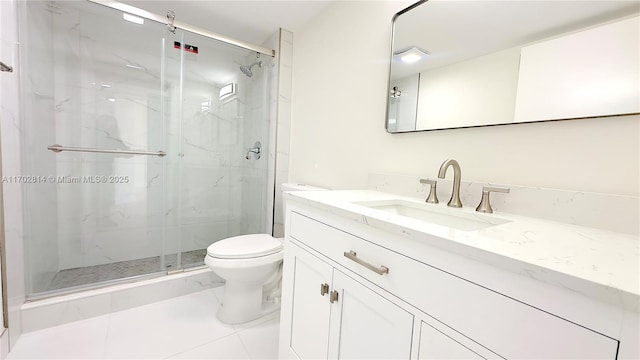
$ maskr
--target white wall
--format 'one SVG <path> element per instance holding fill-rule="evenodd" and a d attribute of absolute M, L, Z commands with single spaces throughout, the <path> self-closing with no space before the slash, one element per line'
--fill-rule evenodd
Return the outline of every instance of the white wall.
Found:
<path fill-rule="evenodd" d="M 441 163 L 448 158 L 457 159 L 461 163 L 463 179 L 500 183 L 627 195 L 639 195 L 639 156 L 640 120 L 639 116 L 550 122 L 435 131 L 395 135 L 387 134 L 384 128 L 389 50 L 392 15 L 412 3 L 403 1 L 340 1 L 331 5 L 304 27 L 294 32 L 293 95 L 290 179 L 336 189 L 366 188 L 368 172 L 404 173 L 435 177 Z"/>
<path fill-rule="evenodd" d="M 465 61 L 427 71 L 421 73 L 416 129 L 438 129 L 453 127 L 463 127 L 478 124 L 485 124 L 508 123 L 513 122 L 516 92 L 518 80 L 518 69 L 520 49 L 516 47 Z"/>
<path fill-rule="evenodd" d="M 527 121 L 531 119 L 555 119 L 613 114 L 640 113 L 640 16 L 634 16 L 595 27 L 526 46 L 521 49 L 517 94 L 515 108 L 515 120 L 520 121 Z"/>

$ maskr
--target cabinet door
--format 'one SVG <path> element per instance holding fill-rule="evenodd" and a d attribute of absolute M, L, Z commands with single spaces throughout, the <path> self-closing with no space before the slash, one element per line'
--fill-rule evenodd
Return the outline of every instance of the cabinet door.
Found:
<path fill-rule="evenodd" d="M 423 321 L 421 327 L 420 340 L 418 354 L 418 359 L 423 360 L 440 359 L 444 360 L 455 359 L 486 359 L 465 346 L 456 340 L 438 330 Z"/>
<path fill-rule="evenodd" d="M 321 295 L 321 286 L 326 283 L 330 289 L 332 273 L 332 267 L 309 253 L 293 245 L 290 250 L 296 251 L 294 257 L 292 314 L 290 336 L 290 347 L 300 359 L 327 359 L 327 354 L 330 314 L 331 308 L 328 294 Z"/>
<path fill-rule="evenodd" d="M 339 293 L 338 300 L 332 304 L 332 312 L 329 348 L 329 358 L 348 359 L 410 359 L 413 323 L 413 315 L 404 310 L 363 285 L 337 270 L 334 270 L 333 289 Z"/>

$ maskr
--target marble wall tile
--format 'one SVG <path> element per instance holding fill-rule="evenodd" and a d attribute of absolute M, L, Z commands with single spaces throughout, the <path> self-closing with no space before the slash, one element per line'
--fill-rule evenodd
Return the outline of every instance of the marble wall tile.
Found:
<path fill-rule="evenodd" d="M 118 177 L 127 179 L 126 183 L 103 184 L 89 183 L 73 184 L 58 183 L 56 191 L 49 192 L 57 195 L 58 202 L 57 211 L 58 217 L 59 269 L 95 265 L 111 261 L 120 261 L 129 260 L 136 254 L 145 257 L 157 255 L 157 249 L 150 247 L 146 254 L 140 248 L 148 244 L 148 238 L 159 238 L 146 233 L 140 229 L 159 228 L 162 224 L 162 182 L 160 166 L 150 161 L 146 164 L 138 160 L 116 158 L 109 163 L 91 162 L 76 164 L 58 163 L 59 174 L 90 175 L 106 175 L 117 174 Z M 122 246 L 118 238 L 128 241 L 129 247 L 139 249 L 133 252 Z M 109 237 L 116 237 L 113 241 L 109 241 Z M 92 243 L 97 240 L 100 245 Z"/>
<path fill-rule="evenodd" d="M 201 249 L 205 249 L 214 242 L 232 236 L 238 235 L 238 233 L 232 233 L 229 218 L 228 217 L 218 220 L 212 220 L 197 224 L 182 225 L 178 227 L 172 227 L 167 229 L 167 238 L 166 253 L 172 254 L 178 251 L 188 251 Z"/>
<path fill-rule="evenodd" d="M 280 56 L 278 66 L 278 71 L 279 75 L 277 104 L 278 112 L 277 117 L 278 121 L 277 134 L 278 143 L 277 143 L 275 179 L 276 187 L 274 209 L 274 230 L 273 235 L 276 237 L 284 237 L 283 226 L 282 195 L 279 185 L 288 181 L 289 173 L 290 126 L 291 122 L 292 73 L 293 51 L 293 33 L 284 29 L 280 29 L 280 34 L 278 47 Z"/>
<path fill-rule="evenodd" d="M 254 76 L 245 80 L 247 85 L 246 90 L 243 140 L 244 148 L 241 185 L 242 189 L 241 200 L 241 225 L 244 233 L 258 233 L 271 232 L 271 226 L 266 224 L 266 205 L 271 194 L 267 189 L 268 183 L 267 177 L 270 159 L 268 153 L 271 142 L 269 124 L 269 99 L 268 95 L 270 70 L 274 59 L 262 58 L 263 67 L 258 71 L 254 71 Z M 260 141 L 263 153 L 259 160 L 252 157 L 246 160 L 246 149 L 252 148 L 256 141 Z M 249 63 L 255 59 L 253 54 L 247 56 L 245 61 Z"/>

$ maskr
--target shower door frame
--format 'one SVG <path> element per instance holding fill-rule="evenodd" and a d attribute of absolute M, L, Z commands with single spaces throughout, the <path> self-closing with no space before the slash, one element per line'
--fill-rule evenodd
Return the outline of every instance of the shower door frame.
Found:
<path fill-rule="evenodd" d="M 180 29 L 229 44 L 257 52 L 274 58 L 276 54 L 275 50 L 256 45 L 229 37 L 213 32 L 185 23 L 179 21 L 175 21 L 175 15 L 172 16 L 172 11 L 168 12 L 166 17 L 143 10 L 130 5 L 110 0 L 87 0 L 87 1 L 105 6 L 150 20 L 165 24 L 169 27 L 172 32 L 176 29 Z"/>
<path fill-rule="evenodd" d="M 156 14 L 125 4 L 114 1 L 106 0 L 86 0 L 87 2 L 108 7 L 115 10 L 135 15 L 167 26 L 169 30 L 174 29 L 179 29 L 185 32 L 199 35 L 231 45 L 235 46 L 274 58 L 276 54 L 275 50 L 266 48 L 230 38 L 184 23 L 172 20 Z M 201 266 L 197 266 L 172 270 L 163 269 L 157 272 L 110 280 L 93 284 L 88 284 L 52 290 L 41 293 L 29 293 L 25 294 L 28 300 L 37 300 L 102 287 L 131 282 L 199 269 L 205 267 L 205 264 Z M 49 150 L 56 152 L 66 151 L 89 152 L 113 152 L 111 151 L 99 151 L 99 149 L 72 148 L 56 145 L 51 145 Z M 267 182 L 265 191 L 265 195 L 267 199 L 271 196 L 271 212 L 274 213 L 275 199 L 275 183 L 273 189 L 269 189 L 269 183 Z M 155 155 L 161 157 L 165 155 L 163 152 L 138 152 L 134 155 Z M 161 263 L 164 263 L 165 251 L 160 255 Z M 268 103 L 269 91 L 267 85 L 266 102 Z M 271 230 L 273 233 L 273 217 L 271 220 Z M 269 140 L 275 142 L 278 140 L 274 138 Z M 163 126 L 166 126 L 165 121 L 163 121 Z M 162 170 L 164 175 L 167 170 Z M 180 258 L 180 252 L 176 255 Z M 160 98 L 164 98 L 163 94 Z M 275 170 L 275 163 L 273 167 Z M 163 241 L 163 248 L 165 245 Z"/>

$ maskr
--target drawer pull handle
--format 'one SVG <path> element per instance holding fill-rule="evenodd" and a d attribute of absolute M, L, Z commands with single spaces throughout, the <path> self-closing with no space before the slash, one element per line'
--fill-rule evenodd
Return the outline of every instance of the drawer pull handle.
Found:
<path fill-rule="evenodd" d="M 366 262 L 361 259 L 357 258 L 357 255 L 355 251 L 351 251 L 347 252 L 344 252 L 344 256 L 353 261 L 380 275 L 387 274 L 389 273 L 389 269 L 385 266 L 380 265 L 382 266 L 377 267 L 371 264 Z"/>
<path fill-rule="evenodd" d="M 325 283 L 323 284 L 321 284 L 321 286 L 320 295 L 323 296 L 329 293 L 329 285 Z"/>

